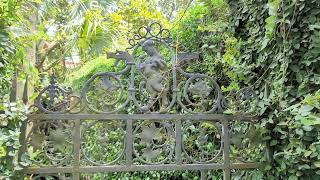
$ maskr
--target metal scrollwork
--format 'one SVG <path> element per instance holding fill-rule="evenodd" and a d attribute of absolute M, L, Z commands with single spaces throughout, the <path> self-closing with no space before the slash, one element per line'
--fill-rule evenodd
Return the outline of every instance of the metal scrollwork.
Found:
<path fill-rule="evenodd" d="M 87 81 L 83 90 L 83 96 L 88 108 L 93 111 L 98 113 L 107 112 L 114 112 L 122 108 L 128 103 L 126 102 L 122 102 L 122 101 L 124 97 L 124 88 L 122 84 L 120 79 L 115 75 L 110 73 L 100 73 L 95 75 Z"/>
<path fill-rule="evenodd" d="M 128 40 L 131 46 L 124 51 L 108 52 L 106 57 L 115 59 L 115 67 L 121 61 L 125 62 L 125 66 L 122 70 L 114 72 L 101 72 L 94 75 L 87 81 L 82 90 L 81 97 L 71 96 L 71 92 L 62 89 L 54 83 L 51 84 L 40 93 L 37 99 L 37 104 L 40 110 L 46 113 L 78 113 L 75 111 L 71 111 L 72 107 L 71 102 L 76 101 L 77 109 L 98 113 L 128 113 L 128 111 L 135 113 L 165 113 L 176 112 L 176 110 L 182 109 L 181 113 L 215 113 L 222 112 L 226 106 L 225 99 L 217 83 L 214 78 L 204 74 L 186 72 L 182 67 L 186 65 L 190 66 L 193 61 L 199 59 L 199 53 L 176 53 L 172 47 L 170 31 L 164 28 L 158 23 L 152 23 L 148 26 L 139 28 L 137 32 L 132 38 Z M 129 104 L 135 108 L 126 108 Z"/>
<path fill-rule="evenodd" d="M 206 75 L 197 74 L 191 76 L 185 83 L 181 83 L 181 86 L 183 86 L 183 90 L 178 97 L 178 101 L 181 106 L 185 111 L 190 112 L 201 112 L 206 113 L 221 112 L 224 108 L 225 105 L 224 98 L 217 83 L 210 77 Z"/>
<path fill-rule="evenodd" d="M 161 24 L 157 22 L 153 22 L 148 26 L 144 26 L 139 28 L 136 34 L 133 34 L 133 37 L 129 39 L 128 38 L 128 42 L 132 46 L 126 49 L 131 49 L 136 47 L 137 45 L 141 44 L 141 41 L 147 39 L 157 39 L 164 42 L 169 43 L 172 41 L 171 35 L 169 30 L 168 29 L 164 29 Z"/>
<path fill-rule="evenodd" d="M 231 109 L 232 111 L 237 112 L 248 112 L 246 113 L 254 112 L 258 102 L 258 98 L 256 92 L 255 92 L 253 87 L 245 87 L 237 91 L 232 92 L 227 96 L 226 100 L 228 101 L 228 105 Z"/>
<path fill-rule="evenodd" d="M 70 88 L 65 89 L 57 85 L 56 81 L 55 80 L 53 76 L 50 81 L 50 85 L 45 88 L 41 91 L 40 91 L 38 97 L 37 95 L 35 106 L 39 108 L 42 112 L 49 113 L 65 113 L 67 112 L 72 113 L 76 113 L 80 112 L 81 97 L 72 94 L 72 89 Z"/>

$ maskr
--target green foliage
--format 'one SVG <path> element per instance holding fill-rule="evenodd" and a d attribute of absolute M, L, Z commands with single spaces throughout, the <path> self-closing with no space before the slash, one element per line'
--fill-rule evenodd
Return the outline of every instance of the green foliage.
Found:
<path fill-rule="evenodd" d="M 178 12 L 176 20 L 171 23 L 159 9 L 165 10 L 163 1 L 143 1 L 139 0 L 119 1 L 110 6 L 111 2 L 107 1 L 103 6 L 95 1 L 29 1 L 33 6 L 38 7 L 32 11 L 41 17 L 37 25 L 38 30 L 31 35 L 24 33 L 9 32 L 9 27 L 13 27 L 19 19 L 24 19 L 20 11 L 22 4 L 26 10 L 33 9 L 23 3 L 14 0 L 0 1 L 0 96 L 8 95 L 10 80 L 15 69 L 24 61 L 26 53 L 25 48 L 30 47 L 32 42 L 38 42 L 42 40 L 58 41 L 62 47 L 47 57 L 49 67 L 54 66 L 68 55 L 74 52 L 79 53 L 85 64 L 68 75 L 68 83 L 79 91 L 88 79 L 97 72 L 105 72 L 123 68 L 123 63 L 115 68 L 113 60 L 107 58 L 103 55 L 105 51 L 124 50 L 128 45 L 126 37 L 129 28 L 135 30 L 154 21 L 158 21 L 167 28 L 171 28 L 174 39 L 186 47 L 178 50 L 191 51 L 201 51 L 200 61 L 193 64 L 193 70 L 201 70 L 216 78 L 225 94 L 232 92 L 246 86 L 252 86 L 258 94 L 259 100 L 257 112 L 262 118 L 255 132 L 253 137 L 262 137 L 268 146 L 269 162 L 261 157 L 261 162 L 265 163 L 264 169 L 247 172 L 238 171 L 234 174 L 234 178 L 261 179 L 319 179 L 320 175 L 320 103 L 320 2 L 316 0 L 295 0 L 291 1 L 269 0 L 201 0 L 194 4 L 185 12 L 184 8 L 174 10 Z M 24 111 L 12 104 L 0 107 L 5 113 L 0 115 L 0 157 L 0 172 L 2 176 L 11 177 L 17 169 L 26 164 L 18 164 L 16 158 L 19 145 L 18 140 L 20 123 L 25 120 Z M 152 178 L 156 179 L 173 177 L 186 179 L 199 175 L 194 172 L 137 172 L 135 173 L 119 173 L 107 174 L 112 179 L 124 179 L 130 175 L 139 179 Z M 47 26 L 56 27 L 58 30 L 54 37 L 49 37 Z M 32 65 L 27 63 L 29 74 L 37 74 Z M 93 179 L 105 179 L 105 175 L 94 175 Z M 212 172 L 209 177 L 221 177 L 220 173 Z M 246 153 L 251 153 L 254 157 L 255 150 L 249 148 Z M 163 4 L 161 8 L 155 7 L 157 3 Z M 26 29 L 31 27 L 28 19 Z M 171 16 L 171 12 L 166 12 L 167 17 Z M 55 71 L 61 71 L 60 67 Z"/>
<path fill-rule="evenodd" d="M 178 32 L 179 42 L 186 44 L 188 49 L 192 50 L 201 49 L 203 59 L 199 68 L 216 77 L 226 93 L 244 86 L 251 86 L 256 88 L 260 101 L 258 105 L 258 113 L 262 116 L 260 132 L 268 134 L 264 138 L 269 146 L 268 150 L 271 155 L 271 164 L 266 167 L 264 173 L 270 179 L 294 179 L 295 177 L 316 179 L 320 172 L 318 168 L 319 159 L 317 150 L 319 121 L 318 97 L 319 81 L 319 41 L 319 14 L 318 1 L 279 1 L 275 0 L 263 1 L 241 0 L 243 1 L 228 1 L 232 12 L 229 20 L 222 15 L 220 21 L 221 26 L 216 26 L 208 20 L 204 22 L 205 17 L 211 17 L 214 21 L 214 16 L 220 13 L 210 9 L 210 1 L 205 1 L 205 7 L 195 6 L 191 8 L 190 13 L 198 11 L 201 16 L 194 14 L 190 17 L 186 16 L 180 26 L 183 31 Z"/>
<path fill-rule="evenodd" d="M 193 6 L 192 6 L 185 15 L 183 20 L 180 22 L 176 22 L 177 24 L 173 26 L 175 27 L 172 32 L 173 36 L 173 39 L 175 39 L 181 44 L 185 45 L 188 49 L 190 51 L 198 51 L 200 46 L 201 46 L 201 40 L 200 42 L 198 38 L 199 38 L 201 33 L 199 30 L 201 22 L 200 19 L 204 17 L 207 11 L 206 7 L 202 5 L 197 4 Z M 181 17 L 182 16 L 184 12 L 182 9 L 181 12 Z M 183 31 L 179 30 L 183 29 Z"/>
<path fill-rule="evenodd" d="M 10 81 L 10 77 L 12 73 L 14 68 L 15 62 L 12 62 L 13 56 L 15 52 L 15 48 L 9 33 L 8 28 L 13 21 L 15 20 L 16 16 L 17 15 L 13 12 L 15 11 L 15 6 L 13 5 L 17 2 L 9 0 L 11 1 L 1 1 L 0 4 L 0 87 L 1 91 L 0 93 L 0 97 L 5 95 L 9 90 Z"/>
<path fill-rule="evenodd" d="M 23 166 L 27 166 L 29 161 L 25 158 L 20 162 L 18 159 L 20 144 L 19 140 L 20 134 L 20 128 L 23 121 L 26 121 L 26 109 L 25 107 L 15 103 L 4 103 L 0 105 L 0 162 L 0 178 L 9 179 L 13 178 L 14 175 L 17 175 L 18 170 L 21 170 Z"/>
<path fill-rule="evenodd" d="M 316 27 L 319 22 L 320 15 L 319 2 L 314 0 L 308 1 L 261 1 L 244 0 L 242 1 L 229 1 L 232 11 L 233 17 L 231 18 L 232 28 L 237 39 L 240 39 L 240 50 L 241 54 L 236 64 L 250 64 L 250 68 L 244 68 L 242 73 L 246 75 L 247 81 L 238 82 L 255 86 L 260 100 L 259 105 L 259 113 L 264 117 L 261 121 L 261 126 L 267 129 L 269 135 L 265 138 L 270 146 L 268 150 L 271 155 L 271 163 L 265 169 L 265 175 L 270 179 L 297 179 L 298 177 L 304 179 L 318 179 L 320 172 L 318 166 L 318 152 L 317 145 L 319 141 L 318 134 L 319 109 L 317 108 L 318 94 L 317 90 L 320 88 L 318 80 L 319 73 L 319 68 L 314 68 L 320 66 L 318 44 L 318 35 L 319 31 Z"/>
<path fill-rule="evenodd" d="M 107 59 L 106 56 L 101 56 L 97 58 L 91 61 L 90 61 L 69 75 L 68 80 L 68 84 L 70 84 L 76 90 L 81 90 L 81 89 L 85 83 L 90 77 L 99 72 L 107 72 L 115 70 L 113 68 L 114 60 L 110 59 Z"/>

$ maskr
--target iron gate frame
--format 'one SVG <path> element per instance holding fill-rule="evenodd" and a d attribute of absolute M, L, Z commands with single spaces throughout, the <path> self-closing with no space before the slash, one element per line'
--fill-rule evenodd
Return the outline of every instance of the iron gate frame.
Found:
<path fill-rule="evenodd" d="M 50 174 L 69 173 L 73 174 L 73 179 L 80 180 L 80 173 L 122 172 L 145 171 L 170 171 L 193 170 L 197 170 L 201 171 L 201 179 L 205 179 L 207 170 L 223 170 L 224 180 L 232 179 L 230 170 L 235 169 L 255 169 L 259 167 L 259 163 L 232 163 L 230 159 L 230 132 L 229 124 L 234 121 L 248 122 L 252 123 L 257 121 L 259 117 L 248 115 L 232 115 L 210 114 L 192 114 L 194 115 L 186 114 L 135 114 L 131 115 L 125 114 L 112 114 L 108 115 L 100 114 L 35 114 L 33 115 L 29 115 L 29 120 L 49 120 L 53 121 L 58 120 L 64 120 L 73 121 L 75 124 L 73 137 L 74 145 L 74 152 L 73 157 L 75 161 L 71 167 L 28 167 L 23 170 L 23 174 Z M 125 121 L 126 125 L 125 146 L 125 158 L 126 164 L 122 165 L 90 166 L 80 166 L 81 142 L 81 121 L 89 119 L 102 121 L 117 120 Z M 132 159 L 133 155 L 132 151 L 133 141 L 133 122 L 138 120 L 165 121 L 174 121 L 175 130 L 175 164 L 146 165 L 134 165 Z M 204 164 L 192 163 L 184 164 L 182 161 L 182 128 L 181 128 L 183 120 L 206 121 L 217 121 L 222 123 L 222 135 L 223 163 L 202 163 Z M 25 142 L 22 151 L 26 151 L 26 144 Z"/>
<path fill-rule="evenodd" d="M 88 80 L 84 87 L 80 97 L 72 94 L 71 90 L 62 88 L 52 79 L 50 85 L 42 90 L 36 100 L 35 106 L 41 112 L 37 114 L 30 114 L 27 121 L 22 127 L 20 140 L 22 144 L 20 155 L 27 152 L 28 140 L 27 123 L 38 123 L 42 121 L 54 122 L 63 120 L 74 123 L 74 129 L 72 133 L 73 151 L 73 161 L 71 166 L 64 167 L 60 166 L 26 167 L 22 170 L 22 174 L 48 174 L 71 173 L 74 180 L 79 180 L 81 173 L 120 172 L 147 171 L 166 171 L 199 170 L 201 173 L 201 179 L 206 179 L 207 170 L 223 170 L 223 174 L 224 180 L 231 180 L 231 170 L 236 169 L 255 169 L 259 167 L 259 163 L 249 162 L 232 162 L 230 158 L 230 130 L 231 132 L 230 124 L 234 122 L 244 122 L 253 123 L 258 121 L 259 117 L 248 114 L 229 115 L 217 113 L 224 111 L 223 110 L 226 105 L 226 101 L 219 87 L 213 78 L 199 73 L 188 73 L 184 71 L 178 66 L 179 62 L 188 61 L 199 58 L 199 53 L 182 53 L 172 57 L 173 83 L 172 91 L 173 95 L 171 102 L 168 102 L 167 94 L 163 94 L 164 85 L 161 84 L 164 74 L 161 69 L 162 58 L 161 54 L 141 62 L 142 56 L 137 65 L 134 61 L 137 57 L 133 58 L 126 52 L 117 51 L 116 53 L 108 53 L 108 56 L 120 60 L 124 60 L 126 64 L 126 68 L 119 73 L 98 73 Z M 125 125 L 124 158 L 125 164 L 111 165 L 101 165 L 85 166 L 81 165 L 81 149 L 82 139 L 81 124 L 87 120 L 106 122 L 114 120 L 123 121 Z M 133 160 L 134 155 L 133 151 L 134 141 L 134 122 L 141 121 L 162 122 L 169 121 L 173 123 L 174 135 L 174 139 L 173 162 L 156 164 L 135 164 Z M 222 163 L 213 162 L 183 162 L 183 128 L 183 122 L 190 120 L 196 122 L 213 122 L 221 124 L 222 131 L 221 136 Z M 119 107 L 124 108 L 129 101 L 133 101 L 135 106 L 141 112 L 130 114 L 124 114 L 117 110 L 110 110 L 110 112 L 100 112 L 97 107 L 89 106 L 88 93 L 90 84 L 98 77 L 102 78 L 101 81 L 109 85 L 112 78 L 118 84 L 120 81 L 117 76 L 125 71 L 131 73 L 130 79 L 131 83 L 128 83 L 128 100 L 125 100 L 125 105 Z M 152 51 L 151 53 L 158 53 L 153 49 L 154 41 L 162 43 L 173 52 L 170 45 L 170 34 L 164 38 L 164 33 L 170 33 L 168 29 L 163 29 L 159 23 L 153 23 L 147 27 L 143 27 L 139 29 L 139 33 L 129 40 L 131 47 L 126 49 L 132 49 L 135 53 L 138 47 L 142 47 L 142 51 Z M 217 98 L 209 100 L 215 101 L 207 111 L 204 105 L 198 105 L 187 99 L 193 106 L 199 106 L 201 110 L 194 113 L 183 104 L 181 98 L 183 96 L 188 96 L 188 86 L 198 78 L 206 79 L 213 84 L 211 89 L 216 92 Z M 135 96 L 136 88 L 133 86 L 135 78 L 135 67 L 144 79 L 142 85 L 146 86 L 146 90 L 151 96 L 144 107 L 138 102 Z M 210 94 L 208 88 L 203 80 L 197 80 L 194 86 L 198 86 L 194 92 L 200 94 L 201 100 Z M 255 98 L 251 89 L 246 88 L 239 91 L 236 95 L 236 101 Z M 176 70 L 190 79 L 185 80 L 186 85 L 182 88 L 177 86 L 176 74 Z M 176 102 L 186 112 L 170 113 L 170 110 Z M 162 88 L 160 92 L 152 87 L 148 89 L 146 84 L 157 81 L 157 85 Z M 58 95 L 58 91 L 63 98 L 58 107 L 53 105 Z M 149 74 L 143 71 L 144 65 L 152 67 Z M 159 101 L 159 106 L 155 113 L 152 109 L 156 101 Z M 151 71 L 162 78 L 152 76 L 148 77 Z M 71 98 L 76 99 L 76 105 L 71 105 Z M 158 35 L 153 32 L 154 26 L 158 28 Z M 83 110 L 83 106 L 90 108 L 87 112 Z M 81 107 L 77 111 L 73 112 L 77 107 Z M 111 85 L 106 88 L 115 88 Z M 151 66 L 152 62 L 156 64 Z M 143 35 L 140 31 L 144 31 Z M 41 96 L 46 93 L 44 97 Z"/>

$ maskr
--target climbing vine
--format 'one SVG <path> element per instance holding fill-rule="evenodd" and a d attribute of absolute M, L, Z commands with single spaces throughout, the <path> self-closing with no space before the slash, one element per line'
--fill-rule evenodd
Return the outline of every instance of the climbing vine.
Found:
<path fill-rule="evenodd" d="M 296 179 L 301 178 L 318 179 L 320 175 L 320 162 L 318 156 L 320 152 L 319 139 L 319 128 L 318 123 L 320 119 L 319 112 L 319 91 L 320 86 L 319 35 L 320 2 L 315 0 L 308 1 L 250 0 L 244 0 L 240 1 L 229 1 L 230 6 L 233 14 L 231 21 L 232 29 L 236 38 L 240 41 L 240 56 L 236 64 L 250 64 L 249 68 L 242 69 L 248 80 L 239 82 L 239 83 L 250 84 L 254 85 L 260 99 L 259 105 L 259 113 L 263 118 L 260 124 L 268 130 L 267 135 L 264 140 L 268 143 L 271 163 L 265 167 L 265 173 L 269 179 Z"/>

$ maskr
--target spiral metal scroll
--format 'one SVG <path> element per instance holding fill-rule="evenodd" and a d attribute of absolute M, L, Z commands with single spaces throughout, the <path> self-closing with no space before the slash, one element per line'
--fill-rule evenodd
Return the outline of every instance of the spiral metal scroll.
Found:
<path fill-rule="evenodd" d="M 120 79 L 116 75 L 109 73 L 99 73 L 90 78 L 85 85 L 83 91 L 83 96 L 88 108 L 94 112 L 99 113 L 105 112 L 106 113 L 112 113 L 120 110 L 124 108 L 127 104 L 129 100 L 125 100 L 125 92 L 124 87 Z"/>
<path fill-rule="evenodd" d="M 229 109 L 233 111 L 238 113 L 245 112 L 250 114 L 254 114 L 252 113 L 255 112 L 257 105 L 258 101 L 258 97 L 253 87 L 245 87 L 241 89 L 240 90 L 231 92 L 226 98 L 226 100 L 228 103 Z"/>

